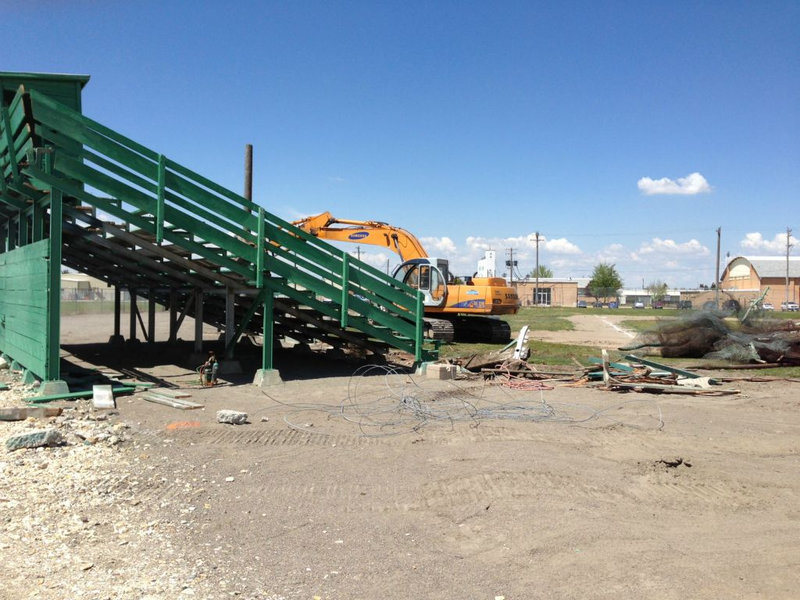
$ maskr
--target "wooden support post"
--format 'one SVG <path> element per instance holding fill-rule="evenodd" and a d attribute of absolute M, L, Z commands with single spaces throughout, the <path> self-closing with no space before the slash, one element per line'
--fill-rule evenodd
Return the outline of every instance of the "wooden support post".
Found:
<path fill-rule="evenodd" d="M 234 302 L 235 298 L 234 291 L 231 287 L 226 287 L 225 296 L 225 336 L 226 352 L 225 359 L 231 360 L 234 355 L 234 350 L 232 342 L 235 334 L 235 306 Z"/>
<path fill-rule="evenodd" d="M 121 291 L 119 287 L 115 285 L 114 292 L 114 335 L 118 340 L 121 335 Z"/>
<path fill-rule="evenodd" d="M 136 290 L 133 288 L 129 288 L 129 294 L 130 298 L 129 307 L 129 342 L 135 342 L 137 339 L 137 325 L 136 321 L 138 312 L 136 296 Z"/>
<path fill-rule="evenodd" d="M 174 344 L 177 340 L 178 325 L 177 320 L 177 292 L 173 287 L 169 293 L 169 342 Z"/>
<path fill-rule="evenodd" d="M 423 294 L 419 290 L 417 293 L 416 308 L 416 316 L 415 355 L 415 360 L 417 363 L 421 362 L 422 357 L 424 330 L 424 315 Z"/>
<path fill-rule="evenodd" d="M 256 285 L 259 289 L 263 289 L 264 281 L 265 257 L 265 210 L 260 206 L 258 213 L 257 251 L 256 262 Z"/>
<path fill-rule="evenodd" d="M 160 245 L 163 241 L 164 231 L 165 203 L 166 160 L 163 154 L 159 154 L 158 161 L 157 183 L 158 187 L 157 192 L 156 223 L 156 243 Z"/>
<path fill-rule="evenodd" d="M 151 344 L 155 342 L 155 330 L 156 304 L 153 295 L 155 290 L 150 289 L 148 296 L 148 332 L 147 341 Z"/>
<path fill-rule="evenodd" d="M 195 324 L 195 330 L 194 351 L 197 353 L 201 353 L 203 349 L 203 291 L 200 289 L 196 289 L 194 298 L 195 306 L 194 314 Z"/>
<path fill-rule="evenodd" d="M 29 230 L 29 217 L 23 212 L 21 212 L 19 218 L 18 227 L 19 229 L 18 234 L 19 246 L 26 246 L 29 242 L 29 238 L 28 234 Z"/>
<path fill-rule="evenodd" d="M 262 355 L 262 370 L 268 371 L 273 369 L 273 353 L 274 319 L 273 315 L 274 305 L 274 291 L 270 290 L 264 297 L 263 310 L 263 321 L 262 330 L 263 334 Z"/>
<path fill-rule="evenodd" d="M 47 355 L 46 371 L 44 375 L 46 380 L 58 380 L 60 376 L 60 299 L 61 277 L 62 243 L 62 204 L 63 198 L 61 190 L 53 188 L 51 192 L 49 239 L 49 272 L 48 327 L 46 347 Z"/>
<path fill-rule="evenodd" d="M 41 204 L 37 203 L 33 205 L 32 222 L 32 242 L 40 241 L 44 239 L 45 218 L 44 217 L 45 209 Z"/>
<path fill-rule="evenodd" d="M 343 253 L 342 272 L 341 295 L 341 302 L 340 325 L 342 329 L 346 329 L 348 325 L 349 295 L 349 253 Z"/>

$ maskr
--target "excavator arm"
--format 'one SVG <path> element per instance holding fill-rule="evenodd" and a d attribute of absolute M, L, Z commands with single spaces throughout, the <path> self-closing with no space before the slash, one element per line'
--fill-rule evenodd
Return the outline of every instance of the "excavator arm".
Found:
<path fill-rule="evenodd" d="M 327 240 L 355 243 L 359 243 L 384 247 L 398 254 L 403 262 L 418 258 L 427 258 L 428 256 L 418 239 L 412 234 L 404 229 L 392 226 L 384 222 L 350 220 L 334 218 L 329 211 L 318 215 L 295 221 L 292 224 L 312 235 Z"/>

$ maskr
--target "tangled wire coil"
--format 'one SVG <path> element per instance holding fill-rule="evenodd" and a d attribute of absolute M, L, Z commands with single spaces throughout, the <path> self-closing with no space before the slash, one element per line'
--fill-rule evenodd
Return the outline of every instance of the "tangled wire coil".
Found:
<path fill-rule="evenodd" d="M 444 425 L 452 429 L 458 423 L 467 423 L 474 427 L 488 421 L 506 420 L 576 425 L 597 421 L 640 429 L 651 428 L 662 429 L 664 422 L 660 408 L 653 398 L 638 398 L 599 409 L 580 404 L 546 401 L 544 391 L 554 389 L 550 385 L 537 381 L 509 378 L 498 385 L 492 382 L 450 381 L 447 388 L 442 389 L 442 381 L 418 380 L 409 374 L 385 365 L 366 365 L 355 371 L 348 382 L 347 396 L 338 407 L 324 404 L 281 404 L 294 410 L 283 419 L 293 429 L 315 433 L 322 433 L 296 423 L 298 414 L 309 411 L 324 413 L 328 419 L 340 418 L 357 426 L 364 437 L 378 437 L 417 432 L 424 428 Z M 625 407 L 634 409 L 630 415 L 620 411 Z M 634 405 L 646 407 L 645 413 Z"/>

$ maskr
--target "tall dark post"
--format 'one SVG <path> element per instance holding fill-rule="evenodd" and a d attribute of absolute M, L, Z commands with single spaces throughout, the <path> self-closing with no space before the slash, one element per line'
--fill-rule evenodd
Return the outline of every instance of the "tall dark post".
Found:
<path fill-rule="evenodd" d="M 534 306 L 538 306 L 539 302 L 539 298 L 538 294 L 539 288 L 539 233 L 538 230 L 535 234 L 536 249 L 535 270 L 535 285 L 534 302 Z"/>
<path fill-rule="evenodd" d="M 788 311 L 788 304 L 790 299 L 789 288 L 790 290 L 789 268 L 789 264 L 790 250 L 792 246 L 790 243 L 791 235 L 792 231 L 791 228 L 787 227 L 786 234 L 786 264 L 785 297 L 786 307 Z M 792 298 L 794 301 L 794 294 Z"/>
<path fill-rule="evenodd" d="M 245 149 L 244 181 L 244 189 L 243 194 L 244 198 L 250 202 L 252 202 L 252 170 L 253 146 L 250 144 L 246 144 Z M 253 214 L 252 207 L 248 206 L 248 213 Z M 246 229 L 249 233 L 253 233 L 247 227 Z"/>
<path fill-rule="evenodd" d="M 717 237 L 716 262 L 715 289 L 715 300 L 716 308 L 719 309 L 719 294 L 720 280 L 719 276 L 720 256 L 721 226 L 716 229 Z"/>
<path fill-rule="evenodd" d="M 250 144 L 246 144 L 245 151 L 245 168 L 244 195 L 247 200 L 252 202 L 252 183 L 253 151 L 253 146 Z"/>

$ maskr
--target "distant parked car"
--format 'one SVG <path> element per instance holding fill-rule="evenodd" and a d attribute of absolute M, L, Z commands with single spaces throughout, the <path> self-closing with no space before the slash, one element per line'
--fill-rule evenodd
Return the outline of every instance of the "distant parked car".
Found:
<path fill-rule="evenodd" d="M 773 311 L 774 309 L 774 307 L 772 303 L 763 303 L 762 308 L 762 310 L 767 311 Z"/>
<path fill-rule="evenodd" d="M 664 308 L 664 304 L 663 301 L 657 301 L 653 303 L 653 308 L 656 309 L 662 309 Z"/>
<path fill-rule="evenodd" d="M 581 300 L 582 301 L 578 301 L 576 305 L 578 309 L 579 308 L 587 308 L 587 304 L 585 301 Z"/>
<path fill-rule="evenodd" d="M 688 300 L 682 300 L 677 302 L 677 309 L 682 310 L 688 310 L 692 309 L 692 301 Z"/>
<path fill-rule="evenodd" d="M 618 307 L 618 303 L 616 302 L 610 302 L 607 306 L 611 309 L 617 309 Z"/>
<path fill-rule="evenodd" d="M 591 305 L 595 308 L 601 308 L 604 306 L 602 302 L 595 302 Z"/>
<path fill-rule="evenodd" d="M 644 309 L 644 303 L 642 302 L 635 302 L 633 306 L 634 309 Z"/>
<path fill-rule="evenodd" d="M 799 311 L 800 307 L 797 302 L 783 302 L 781 305 L 781 310 L 784 311 Z"/>

